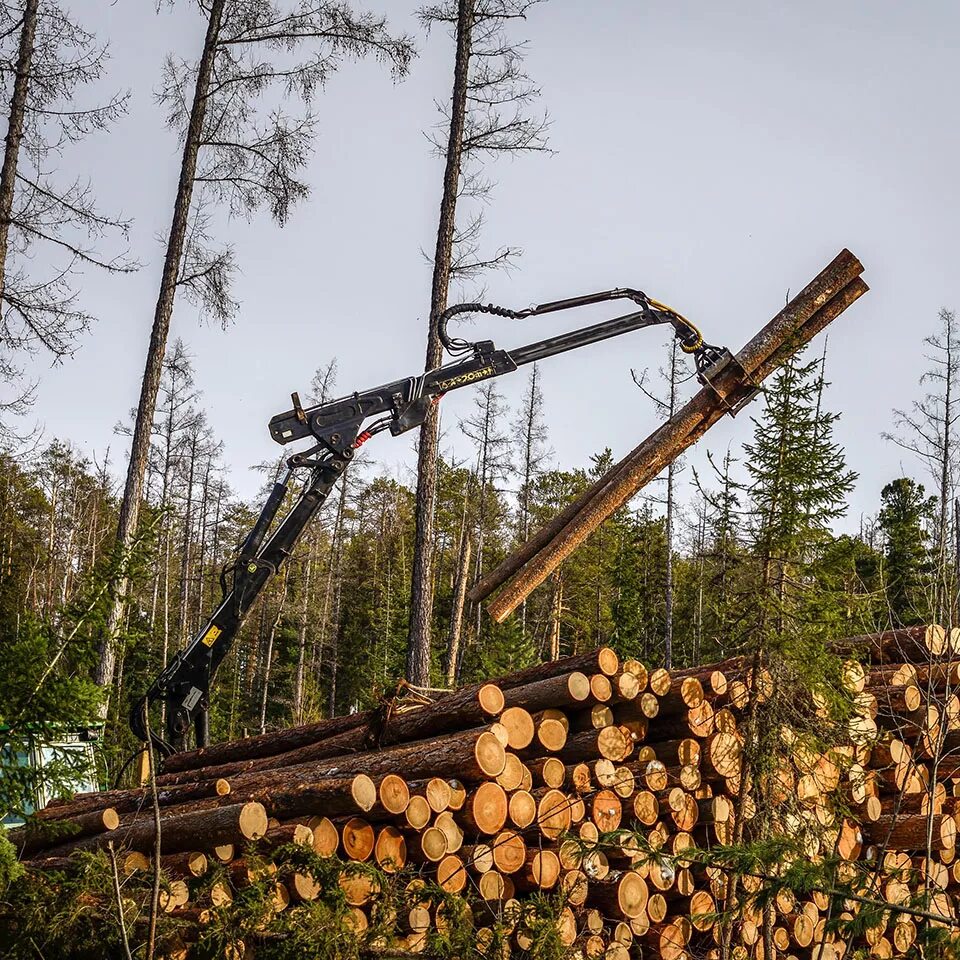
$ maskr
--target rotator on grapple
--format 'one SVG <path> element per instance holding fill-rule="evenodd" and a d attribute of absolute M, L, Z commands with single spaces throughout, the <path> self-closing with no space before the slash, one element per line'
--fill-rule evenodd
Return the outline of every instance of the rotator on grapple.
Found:
<path fill-rule="evenodd" d="M 234 561 L 221 572 L 222 601 L 189 645 L 166 666 L 131 712 L 131 726 L 138 739 L 151 741 L 165 757 L 183 748 L 192 725 L 198 747 L 208 743 L 209 688 L 218 668 L 231 647 L 238 630 L 257 597 L 286 560 L 353 457 L 356 449 L 376 434 L 389 430 L 394 437 L 423 424 L 430 406 L 450 391 L 511 372 L 523 365 L 653 325 L 671 324 L 683 351 L 694 356 L 698 379 L 708 386 L 719 371 L 735 361 L 729 350 L 706 344 L 697 328 L 674 310 L 636 289 L 620 288 L 542 304 L 520 311 L 475 303 L 453 305 L 438 317 L 437 331 L 443 347 L 453 360 L 433 370 L 304 409 L 294 392 L 293 408 L 270 419 L 270 435 L 281 445 L 310 437 L 314 445 L 288 458 L 284 475 L 274 486 Z M 497 349 L 492 341 L 471 342 L 449 336 L 446 325 L 456 315 L 478 312 L 519 319 L 620 299 L 633 301 L 640 309 L 599 323 L 510 350 Z M 300 493 L 287 515 L 270 531 L 297 470 L 308 472 Z M 156 700 L 166 703 L 166 738 L 151 731 L 147 712 Z"/>

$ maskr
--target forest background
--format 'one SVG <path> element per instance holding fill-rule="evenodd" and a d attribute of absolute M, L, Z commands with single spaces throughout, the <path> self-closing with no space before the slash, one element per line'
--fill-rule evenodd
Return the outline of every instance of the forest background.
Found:
<path fill-rule="evenodd" d="M 24 22 L 33 8 L 38 29 L 18 167 L 2 183 L 4 442 L 0 471 L 0 719 L 14 728 L 32 719 L 79 724 L 103 713 L 110 774 L 132 747 L 125 725 L 130 702 L 192 637 L 219 598 L 219 571 L 249 527 L 281 463 L 262 425 L 293 388 L 312 401 L 418 371 L 441 256 L 426 256 L 449 163 L 457 4 L 364 17 L 339 4 L 291 5 L 237 1 L 98 15 L 47 2 L 3 5 L 3 94 L 14 118 Z M 436 459 L 435 523 L 430 525 L 429 683 L 442 687 L 606 643 L 650 663 L 700 663 L 742 650 L 771 608 L 821 638 L 867 632 L 891 624 L 957 620 L 960 339 L 945 271 L 879 242 L 864 209 L 835 211 L 849 171 L 795 155 L 790 137 L 829 136 L 816 111 L 822 77 L 793 88 L 785 76 L 741 108 L 785 97 L 803 105 L 809 124 L 776 140 L 758 112 L 740 149 L 755 159 L 732 181 L 719 161 L 705 190 L 740 183 L 709 206 L 677 202 L 708 165 L 691 148 L 717 129 L 717 102 L 684 113 L 681 92 L 641 109 L 616 72 L 593 73 L 604 45 L 583 41 L 584 69 L 571 70 L 576 5 L 554 2 L 474 7 L 473 93 L 494 81 L 481 67 L 496 61 L 507 97 L 469 100 L 465 160 L 454 181 L 457 201 L 443 297 L 493 299 L 515 305 L 629 283 L 672 301 L 730 347 L 778 307 L 790 282 L 801 283 L 844 242 L 895 277 L 840 323 L 836 338 L 786 367 L 754 406 L 612 519 L 507 623 L 497 628 L 457 595 L 583 488 L 694 386 L 680 356 L 654 335 L 550 370 L 538 367 L 443 406 Z M 418 491 L 409 444 L 369 446 L 240 635 L 218 678 L 212 711 L 217 739 L 370 706 L 409 672 L 410 598 L 416 575 Z M 171 333 L 157 355 L 157 400 L 146 418 L 143 486 L 124 546 L 124 477 L 153 296 L 160 316 L 174 227 L 162 235 L 166 260 L 142 236 L 169 228 L 169 201 L 182 193 L 192 85 L 219 6 L 227 49 L 262 42 L 266 55 L 215 63 L 220 82 L 244 90 L 241 108 L 223 107 L 236 138 L 203 135 L 170 292 Z M 693 88 L 706 89 L 710 22 L 688 28 L 656 8 L 642 25 L 615 3 L 596 31 L 609 44 L 613 24 L 661 31 L 640 58 L 654 76 L 694 69 Z M 850 152 L 833 147 L 852 171 L 891 102 L 878 93 L 863 106 Z M 858 59 L 881 60 L 900 26 L 890 14 L 843 70 L 852 84 Z M 788 158 L 806 173 L 794 197 L 756 176 L 762 167 Z M 598 97 L 613 118 L 641 114 L 636 145 L 601 118 L 577 124 Z M 719 225 L 746 194 L 750 208 L 735 215 L 742 237 L 718 259 Z M 278 9 L 300 15 L 295 37 L 270 37 Z M 126 219 L 135 193 L 160 198 L 141 221 Z M 543 335 L 498 323 L 495 336 L 512 344 Z M 944 218 L 923 192 L 933 236 Z M 827 46 L 798 45 L 801 58 L 828 54 Z M 759 292 L 743 293 L 742 277 L 762 275 Z M 296 83 L 268 83 L 294 64 Z M 145 74 L 144 28 L 156 71 Z M 349 26 L 346 40 L 315 24 Z M 727 83 L 750 79 L 728 63 Z M 422 165 L 408 177 L 414 142 Z M 104 678 L 105 643 L 116 659 Z M 286 271 L 309 282 L 290 290 Z M 140 139 L 138 153 L 113 147 Z"/>

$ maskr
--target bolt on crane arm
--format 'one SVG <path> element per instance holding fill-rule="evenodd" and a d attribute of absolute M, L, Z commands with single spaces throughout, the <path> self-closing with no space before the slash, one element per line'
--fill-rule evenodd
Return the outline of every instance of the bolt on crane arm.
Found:
<path fill-rule="evenodd" d="M 288 458 L 286 473 L 275 484 L 235 560 L 221 573 L 222 600 L 190 644 L 164 668 L 143 697 L 133 707 L 130 719 L 133 732 L 142 741 L 150 740 L 164 757 L 183 749 L 192 726 L 198 746 L 206 745 L 208 737 L 209 688 L 251 606 L 289 556 L 352 459 L 356 449 L 376 434 L 388 430 L 396 436 L 423 424 L 428 411 L 445 393 L 511 372 L 524 365 L 653 325 L 671 324 L 683 350 L 694 356 L 699 378 L 705 383 L 733 358 L 727 350 L 707 345 L 697 327 L 667 306 L 632 288 L 618 288 L 514 311 L 493 305 L 457 304 L 437 317 L 437 333 L 451 361 L 430 371 L 305 408 L 294 392 L 292 409 L 274 416 L 268 425 L 272 439 L 283 445 L 309 438 L 314 445 Z M 640 309 L 611 319 L 510 350 L 497 349 L 492 340 L 471 342 L 448 335 L 448 322 L 458 315 L 479 312 L 520 319 L 622 299 L 631 300 Z M 308 472 L 300 493 L 287 514 L 273 527 L 296 471 Z M 150 729 L 148 710 L 158 700 L 166 704 L 165 738 Z"/>

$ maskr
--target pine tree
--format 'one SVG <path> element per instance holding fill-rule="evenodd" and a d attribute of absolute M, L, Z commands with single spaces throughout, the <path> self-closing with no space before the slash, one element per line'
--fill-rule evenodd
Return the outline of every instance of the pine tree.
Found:
<path fill-rule="evenodd" d="M 138 266 L 123 254 L 99 251 L 106 237 L 125 240 L 130 222 L 100 213 L 88 180 L 78 172 L 76 158 L 69 158 L 65 175 L 58 167 L 73 144 L 106 130 L 125 113 L 129 94 L 117 95 L 98 107 L 83 105 L 82 90 L 101 81 L 107 59 L 107 48 L 76 19 L 74 11 L 53 0 L 24 0 L 0 5 L 0 82 L 9 103 L 0 177 L 0 437 L 10 440 L 13 435 L 4 413 L 22 413 L 32 399 L 33 389 L 22 381 L 18 354 L 43 350 L 56 361 L 70 355 L 93 318 L 79 303 L 81 271 L 90 265 L 109 272 L 129 272 Z"/>
<path fill-rule="evenodd" d="M 452 91 L 439 107 L 444 119 L 433 142 L 436 155 L 445 161 L 434 251 L 425 365 L 428 370 L 439 365 L 443 353 L 439 335 L 439 317 L 447 307 L 452 283 L 475 280 L 490 269 L 506 266 L 518 251 L 504 246 L 488 254 L 480 253 L 484 217 L 481 203 L 471 210 L 465 200 L 488 201 L 493 184 L 484 174 L 486 164 L 497 157 L 545 149 L 546 119 L 527 112 L 540 93 L 523 70 L 524 45 L 509 38 L 507 29 L 523 19 L 537 0 L 440 0 L 420 8 L 420 21 L 429 29 L 440 24 L 453 31 L 455 50 Z M 421 686 L 430 683 L 435 575 L 435 516 L 437 505 L 439 446 L 439 414 L 432 406 L 420 430 L 418 446 L 416 517 L 406 680 Z"/>
<path fill-rule="evenodd" d="M 168 112 L 167 121 L 183 143 L 181 165 L 143 374 L 117 531 L 117 549 L 122 555 L 137 533 L 152 428 L 166 347 L 177 297 L 181 292 L 205 314 L 226 325 L 237 307 L 230 288 L 236 269 L 232 246 L 217 246 L 211 234 L 216 209 L 249 218 L 265 208 L 282 227 L 296 203 L 308 196 L 308 185 L 300 179 L 317 126 L 311 105 L 316 93 L 346 60 L 357 60 L 369 55 L 389 63 L 397 76 L 405 73 L 414 52 L 408 38 L 391 38 L 383 18 L 354 13 L 343 3 L 295 4 L 288 8 L 271 0 L 212 0 L 200 5 L 205 37 L 196 63 L 167 57 L 159 99 Z M 126 599 L 126 581 L 119 581 L 94 679 L 107 688 L 113 681 L 117 637 Z M 298 114 L 288 112 L 283 102 L 297 97 L 303 105 Z"/>
<path fill-rule="evenodd" d="M 743 649 L 750 659 L 749 696 L 744 712 L 744 763 L 740 798 L 751 792 L 758 815 L 747 824 L 738 808 L 734 844 L 770 838 L 776 806 L 771 797 L 785 748 L 782 731 L 788 726 L 813 745 L 830 736 L 831 724 L 844 715 L 840 658 L 831 654 L 827 641 L 842 629 L 845 618 L 844 596 L 825 594 L 826 579 L 818 577 L 818 567 L 834 542 L 830 527 L 843 513 L 857 474 L 847 469 L 844 451 L 832 438 L 837 415 L 824 409 L 824 360 L 806 361 L 794 357 L 778 371 L 767 391 L 765 409 L 753 422 L 755 436 L 744 447 L 749 478 L 747 520 L 754 571 L 749 599 L 745 595 Z M 773 912 L 765 909 L 762 915 L 763 946 L 772 953 Z M 739 877 L 733 875 L 723 908 L 734 913 L 739 901 Z M 733 924 L 727 921 L 723 928 L 722 957 L 730 957 Z M 815 695 L 824 708 L 812 717 L 808 706 Z"/>
<path fill-rule="evenodd" d="M 881 492 L 882 507 L 878 516 L 878 524 L 884 538 L 884 587 L 891 621 L 895 626 L 923 622 L 932 616 L 927 589 L 932 568 L 928 537 L 924 526 L 933 522 L 937 511 L 937 497 L 925 497 L 924 486 L 904 476 L 888 483 Z"/>
<path fill-rule="evenodd" d="M 707 459 L 719 487 L 715 490 L 709 490 L 701 484 L 699 475 L 694 469 L 694 481 L 704 501 L 704 569 L 705 597 L 703 605 L 703 634 L 709 645 L 709 657 L 714 655 L 723 660 L 734 638 L 734 626 L 740 618 L 737 583 L 741 572 L 744 548 L 739 536 L 742 513 L 741 488 L 734 478 L 732 471 L 736 461 L 728 447 L 720 467 L 708 450 Z"/>
<path fill-rule="evenodd" d="M 614 605 L 613 620 L 616 626 L 615 647 L 622 656 L 639 658 L 648 663 L 662 663 L 665 614 L 665 580 L 667 540 L 664 518 L 655 516 L 652 504 L 644 500 L 623 525 L 624 532 L 615 562 L 617 599 Z"/>
<path fill-rule="evenodd" d="M 822 360 L 803 362 L 795 357 L 779 370 L 767 392 L 765 410 L 759 419 L 754 418 L 754 440 L 744 445 L 750 502 L 749 517 L 753 550 L 760 564 L 761 602 L 758 606 L 761 633 L 783 633 L 789 620 L 802 616 L 803 600 L 810 595 L 812 569 L 821 548 L 831 539 L 831 524 L 846 512 L 846 498 L 856 482 L 856 473 L 847 469 L 843 448 L 833 440 L 833 427 L 839 415 L 823 410 L 822 399 L 825 386 Z"/>
<path fill-rule="evenodd" d="M 517 451 L 519 482 L 517 513 L 517 538 L 519 542 L 525 541 L 529 535 L 531 526 L 531 487 L 534 480 L 552 454 L 547 442 L 548 430 L 544 414 L 544 402 L 539 364 L 534 363 L 528 377 L 520 408 L 513 426 Z"/>

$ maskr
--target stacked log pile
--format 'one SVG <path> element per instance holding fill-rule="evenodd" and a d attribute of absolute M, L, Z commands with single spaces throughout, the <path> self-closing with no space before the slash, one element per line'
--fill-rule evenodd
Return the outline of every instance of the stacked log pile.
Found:
<path fill-rule="evenodd" d="M 268 878 L 276 911 L 295 910 L 325 894 L 313 874 L 272 867 L 273 852 L 293 844 L 345 862 L 376 865 L 377 871 L 342 871 L 339 882 L 348 906 L 345 920 L 358 935 L 371 928 L 386 876 L 403 887 L 402 909 L 392 908 L 389 936 L 379 931 L 370 948 L 418 952 L 451 921 L 441 892 L 462 895 L 471 905 L 474 941 L 480 952 L 505 930 L 511 946 L 523 950 L 532 944 L 534 917 L 526 907 L 536 893 L 556 893 L 554 923 L 563 942 L 584 958 L 719 956 L 723 934 L 717 919 L 730 889 L 728 873 L 700 855 L 735 838 L 737 824 L 758 814 L 743 777 L 744 711 L 752 697 L 764 697 L 764 680 L 740 659 L 687 670 L 650 669 L 604 648 L 456 691 L 421 705 L 342 717 L 173 756 L 156 782 L 164 880 L 160 907 L 198 929 L 250 884 Z M 846 864 L 870 863 L 860 896 L 896 907 L 926 888 L 925 917 L 954 918 L 960 863 L 954 861 L 960 788 L 960 658 L 960 634 L 922 626 L 854 639 L 844 645 L 870 654 L 865 664 L 850 660 L 843 680 L 856 705 L 844 743 L 817 752 L 785 731 L 783 760 L 773 790 L 787 801 L 776 815 L 780 828 L 803 841 L 808 857 L 838 855 Z M 880 959 L 907 954 L 918 937 L 919 916 L 891 909 L 851 942 L 827 921 L 858 915 L 862 901 L 854 897 L 832 904 L 826 891 L 814 890 L 802 897 L 779 893 L 765 929 L 760 910 L 747 906 L 733 924 L 733 957 L 793 956 L 837 960 L 860 949 Z M 12 834 L 24 861 L 36 869 L 67 869 L 78 851 L 113 849 L 120 874 L 150 870 L 156 836 L 152 793 L 143 789 L 81 795 L 39 811 L 34 825 Z M 748 895 L 765 881 L 748 873 L 737 882 Z"/>

